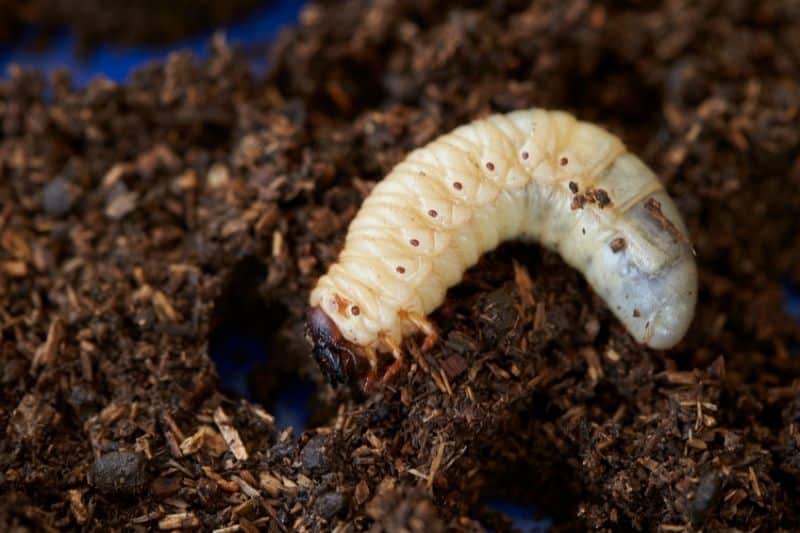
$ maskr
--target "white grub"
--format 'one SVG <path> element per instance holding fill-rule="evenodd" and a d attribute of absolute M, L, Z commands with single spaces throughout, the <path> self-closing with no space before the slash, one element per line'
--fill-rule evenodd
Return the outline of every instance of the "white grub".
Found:
<path fill-rule="evenodd" d="M 579 270 L 636 340 L 658 350 L 671 348 L 683 337 L 693 317 L 697 294 L 697 271 L 691 246 L 681 216 L 654 173 L 609 132 L 563 112 L 534 109 L 491 116 L 460 127 L 409 154 L 371 193 L 350 226 L 343 251 L 311 293 L 310 306 L 319 306 L 336 325 L 345 339 L 356 345 L 383 351 L 399 344 L 404 336 L 420 330 L 420 321 L 443 302 L 447 288 L 459 282 L 465 272 L 483 253 L 510 239 L 532 240 L 558 252 L 568 264 Z M 576 204 L 576 194 L 590 199 Z"/>

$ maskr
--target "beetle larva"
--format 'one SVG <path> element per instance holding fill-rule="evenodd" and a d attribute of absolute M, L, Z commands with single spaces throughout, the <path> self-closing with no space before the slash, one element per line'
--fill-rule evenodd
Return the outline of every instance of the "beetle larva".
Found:
<path fill-rule="evenodd" d="M 637 157 L 629 153 L 619 139 L 596 125 L 579 121 L 565 112 L 536 109 L 494 115 L 459 128 L 412 152 L 375 187 L 350 225 L 343 251 L 311 293 L 307 329 L 317 362 L 331 383 L 346 382 L 368 388 L 376 381 L 377 352 L 391 352 L 396 359 L 383 378 L 396 374 L 402 363 L 401 343 L 404 336 L 420 331 L 426 335 L 424 349 L 436 341 L 435 330 L 425 317 L 443 302 L 446 292 L 481 255 L 503 241 L 518 238 L 537 241 L 559 253 L 567 263 L 579 270 L 635 339 L 655 349 L 669 349 L 683 337 L 693 317 L 697 291 L 697 274 L 692 248 L 679 212 L 653 172 Z"/>

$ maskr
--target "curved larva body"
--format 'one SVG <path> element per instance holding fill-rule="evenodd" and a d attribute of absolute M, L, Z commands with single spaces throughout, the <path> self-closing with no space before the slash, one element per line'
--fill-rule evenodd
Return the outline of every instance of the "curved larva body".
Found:
<path fill-rule="evenodd" d="M 371 193 L 352 222 L 341 255 L 311 293 L 310 306 L 319 306 L 348 342 L 360 347 L 380 349 L 399 344 L 404 336 L 419 329 L 419 321 L 441 304 L 447 291 L 482 254 L 508 239 L 535 240 L 554 250 L 581 273 L 636 339 L 658 349 L 672 347 L 684 334 L 693 316 L 697 290 L 697 276 L 693 255 L 681 217 L 654 174 L 613 135 L 592 124 L 578 121 L 569 114 L 535 109 L 491 116 L 461 127 L 410 153 Z M 591 202 L 576 205 L 576 192 Z"/>

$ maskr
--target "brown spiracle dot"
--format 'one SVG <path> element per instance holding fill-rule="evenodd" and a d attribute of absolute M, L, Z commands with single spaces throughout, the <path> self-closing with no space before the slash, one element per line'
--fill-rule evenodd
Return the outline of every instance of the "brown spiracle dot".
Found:
<path fill-rule="evenodd" d="M 495 165 L 491 162 L 487 162 L 486 164 L 486 168 L 490 171 L 492 171 L 495 169 Z"/>
<path fill-rule="evenodd" d="M 438 214 L 436 210 L 432 209 L 431 208 L 428 212 L 428 215 L 435 218 L 437 215 Z"/>
<path fill-rule="evenodd" d="M 415 239 L 411 239 L 409 242 L 412 246 L 416 247 L 419 246 L 420 243 L 419 240 Z"/>
<path fill-rule="evenodd" d="M 560 160 L 560 164 L 563 166 L 565 166 L 569 163 L 568 158 L 564 157 L 563 156 Z"/>
<path fill-rule="evenodd" d="M 360 314 L 360 308 L 357 306 L 352 306 L 351 311 L 352 315 L 357 316 Z"/>
<path fill-rule="evenodd" d="M 453 183 L 453 187 L 457 190 L 462 190 L 463 186 L 461 182 L 456 181 L 456 182 Z"/>
<path fill-rule="evenodd" d="M 626 247 L 626 243 L 625 239 L 621 237 L 617 237 L 610 242 L 610 247 L 613 253 L 616 253 L 622 250 Z"/>
<path fill-rule="evenodd" d="M 574 181 L 570 181 L 569 183 L 569 187 L 570 191 L 574 194 L 578 194 L 577 193 L 579 189 L 578 185 Z"/>
<path fill-rule="evenodd" d="M 397 266 L 396 268 L 396 272 L 402 274 L 406 272 L 406 269 L 402 266 Z"/>
<path fill-rule="evenodd" d="M 529 153 L 527 151 L 523 151 L 521 154 L 521 156 L 523 160 L 527 160 L 529 157 Z"/>

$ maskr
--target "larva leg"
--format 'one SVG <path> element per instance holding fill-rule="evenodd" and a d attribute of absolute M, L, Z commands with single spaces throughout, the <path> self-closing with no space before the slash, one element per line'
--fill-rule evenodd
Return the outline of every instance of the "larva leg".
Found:
<path fill-rule="evenodd" d="M 402 350 L 400 346 L 397 343 L 387 336 L 381 336 L 381 340 L 389 349 L 395 360 L 385 373 L 381 380 L 383 383 L 387 383 L 393 380 L 396 375 L 401 371 L 404 365 L 404 360 Z"/>
<path fill-rule="evenodd" d="M 361 386 L 361 391 L 368 394 L 373 390 L 375 386 L 379 381 L 377 374 L 374 368 L 369 371 L 363 379 Z"/>
<path fill-rule="evenodd" d="M 371 368 L 373 369 L 377 366 L 378 358 L 376 349 L 372 346 L 364 346 L 364 355 L 369 362 Z"/>
<path fill-rule="evenodd" d="M 369 363 L 369 370 L 364 377 L 361 386 L 361 390 L 365 392 L 370 392 L 379 381 L 377 371 L 377 367 L 378 357 L 376 349 L 372 346 L 366 346 L 364 349 L 364 355 Z"/>
<path fill-rule="evenodd" d="M 404 312 L 402 317 L 406 319 L 422 332 L 425 336 L 421 350 L 425 352 L 429 351 L 438 341 L 439 336 L 433 324 L 423 316 L 417 313 L 411 312 Z"/>

